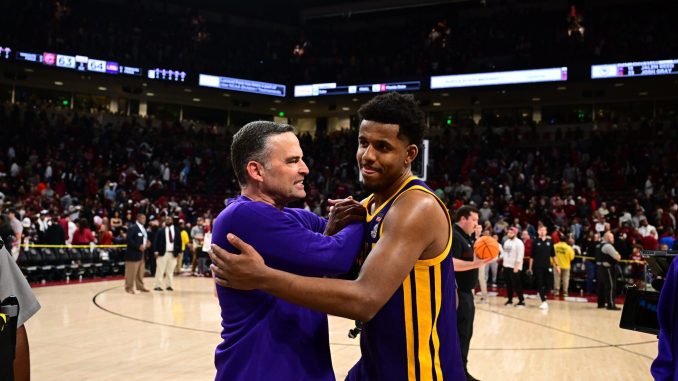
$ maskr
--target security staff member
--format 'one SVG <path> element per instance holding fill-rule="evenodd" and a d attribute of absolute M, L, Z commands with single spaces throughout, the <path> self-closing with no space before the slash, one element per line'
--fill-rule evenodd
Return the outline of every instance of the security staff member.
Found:
<path fill-rule="evenodd" d="M 607 307 L 608 310 L 620 310 L 614 303 L 615 289 L 615 268 L 617 261 L 621 259 L 621 256 L 614 247 L 614 235 L 609 231 L 604 234 L 602 243 L 596 247 L 597 282 L 598 284 L 598 308 L 603 308 Z"/>
<path fill-rule="evenodd" d="M 548 309 L 548 305 L 546 297 L 547 281 L 552 275 L 551 263 L 554 263 L 557 271 L 559 271 L 558 265 L 554 262 L 555 254 L 553 242 L 547 235 L 547 228 L 542 224 L 538 229 L 538 238 L 532 242 L 529 265 L 529 269 L 535 276 L 537 290 L 541 299 L 540 309 Z"/>
<path fill-rule="evenodd" d="M 494 259 L 480 260 L 475 257 L 473 245 L 474 241 L 473 234 L 478 222 L 478 209 L 472 206 L 462 206 L 456 213 L 453 228 L 453 236 L 451 252 L 453 257 L 453 262 L 458 289 L 457 328 L 459 334 L 462 360 L 467 381 L 476 381 L 477 379 L 469 374 L 467 367 L 468 354 L 472 335 L 475 312 L 474 297 L 474 291 L 478 278 L 478 268 L 485 265 Z"/>

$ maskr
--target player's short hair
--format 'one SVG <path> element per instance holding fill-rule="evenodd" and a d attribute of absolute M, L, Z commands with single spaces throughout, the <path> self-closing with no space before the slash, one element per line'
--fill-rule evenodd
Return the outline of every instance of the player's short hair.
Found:
<path fill-rule="evenodd" d="M 424 114 L 415 99 L 413 95 L 392 92 L 377 96 L 361 106 L 358 111 L 358 115 L 361 120 L 367 120 L 384 124 L 394 124 L 399 126 L 399 130 L 398 137 L 402 136 L 406 137 L 410 144 L 420 145 L 422 141 L 424 130 L 426 127 Z"/>
<path fill-rule="evenodd" d="M 233 140 L 231 146 L 231 161 L 234 173 L 240 186 L 243 187 L 247 184 L 247 164 L 251 161 L 255 161 L 266 165 L 268 157 L 268 147 L 267 145 L 269 136 L 290 132 L 295 132 L 294 127 L 286 124 L 277 123 L 269 121 L 255 121 L 249 123 L 244 126 L 233 136 Z"/>

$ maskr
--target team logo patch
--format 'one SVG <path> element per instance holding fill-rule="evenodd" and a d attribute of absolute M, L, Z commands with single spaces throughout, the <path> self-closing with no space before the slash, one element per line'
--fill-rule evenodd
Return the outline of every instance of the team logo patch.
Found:
<path fill-rule="evenodd" d="M 376 223 L 370 234 L 373 239 L 376 239 L 378 233 L 379 227 L 379 223 Z"/>

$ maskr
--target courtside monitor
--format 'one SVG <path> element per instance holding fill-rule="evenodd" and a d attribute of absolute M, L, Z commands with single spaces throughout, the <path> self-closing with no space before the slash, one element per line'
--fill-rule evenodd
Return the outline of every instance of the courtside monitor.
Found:
<path fill-rule="evenodd" d="M 568 77 L 568 67 L 560 67 L 558 68 L 553 68 L 496 72 L 469 74 L 434 76 L 430 77 L 430 89 L 436 89 L 459 88 L 500 85 L 566 81 Z"/>
<path fill-rule="evenodd" d="M 671 60 L 644 61 L 634 62 L 620 63 L 597 65 L 591 65 L 591 79 L 610 78 L 615 78 L 641 76 L 652 76 L 678 74 L 678 58 Z"/>

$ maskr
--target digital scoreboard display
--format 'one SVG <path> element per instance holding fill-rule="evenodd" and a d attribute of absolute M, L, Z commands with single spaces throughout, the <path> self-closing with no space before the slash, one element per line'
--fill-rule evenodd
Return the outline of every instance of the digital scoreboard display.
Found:
<path fill-rule="evenodd" d="M 432 76 L 430 80 L 430 88 L 435 89 L 458 88 L 485 86 L 516 84 L 551 82 L 566 81 L 568 77 L 568 71 L 567 67 L 561 67 L 557 68 L 552 68 L 497 72 L 436 76 Z"/>
<path fill-rule="evenodd" d="M 378 83 L 374 84 L 352 85 L 338 85 L 335 83 L 326 83 L 302 85 L 296 85 L 294 88 L 294 97 L 308 97 L 332 95 L 361 94 L 367 94 L 380 93 L 392 91 L 411 91 L 420 90 L 422 84 L 418 81 L 412 81 L 410 82 Z"/>
<path fill-rule="evenodd" d="M 282 97 L 286 96 L 286 86 L 281 84 L 262 82 L 250 80 L 227 77 L 203 74 L 199 74 L 199 85 L 205 87 L 209 87 L 227 90 L 252 93 L 266 95 Z"/>
<path fill-rule="evenodd" d="M 140 68 L 128 66 L 121 66 L 118 62 L 95 59 L 80 55 L 74 56 L 49 52 L 37 53 L 17 51 L 16 56 L 16 60 L 21 61 L 33 62 L 64 69 L 75 70 L 85 72 L 92 72 L 115 75 L 122 74 L 136 76 L 142 76 L 142 71 Z"/>
<path fill-rule="evenodd" d="M 672 60 L 644 61 L 611 64 L 595 65 L 591 65 L 591 79 L 628 77 L 641 76 L 653 76 L 678 74 L 678 59 Z"/>

